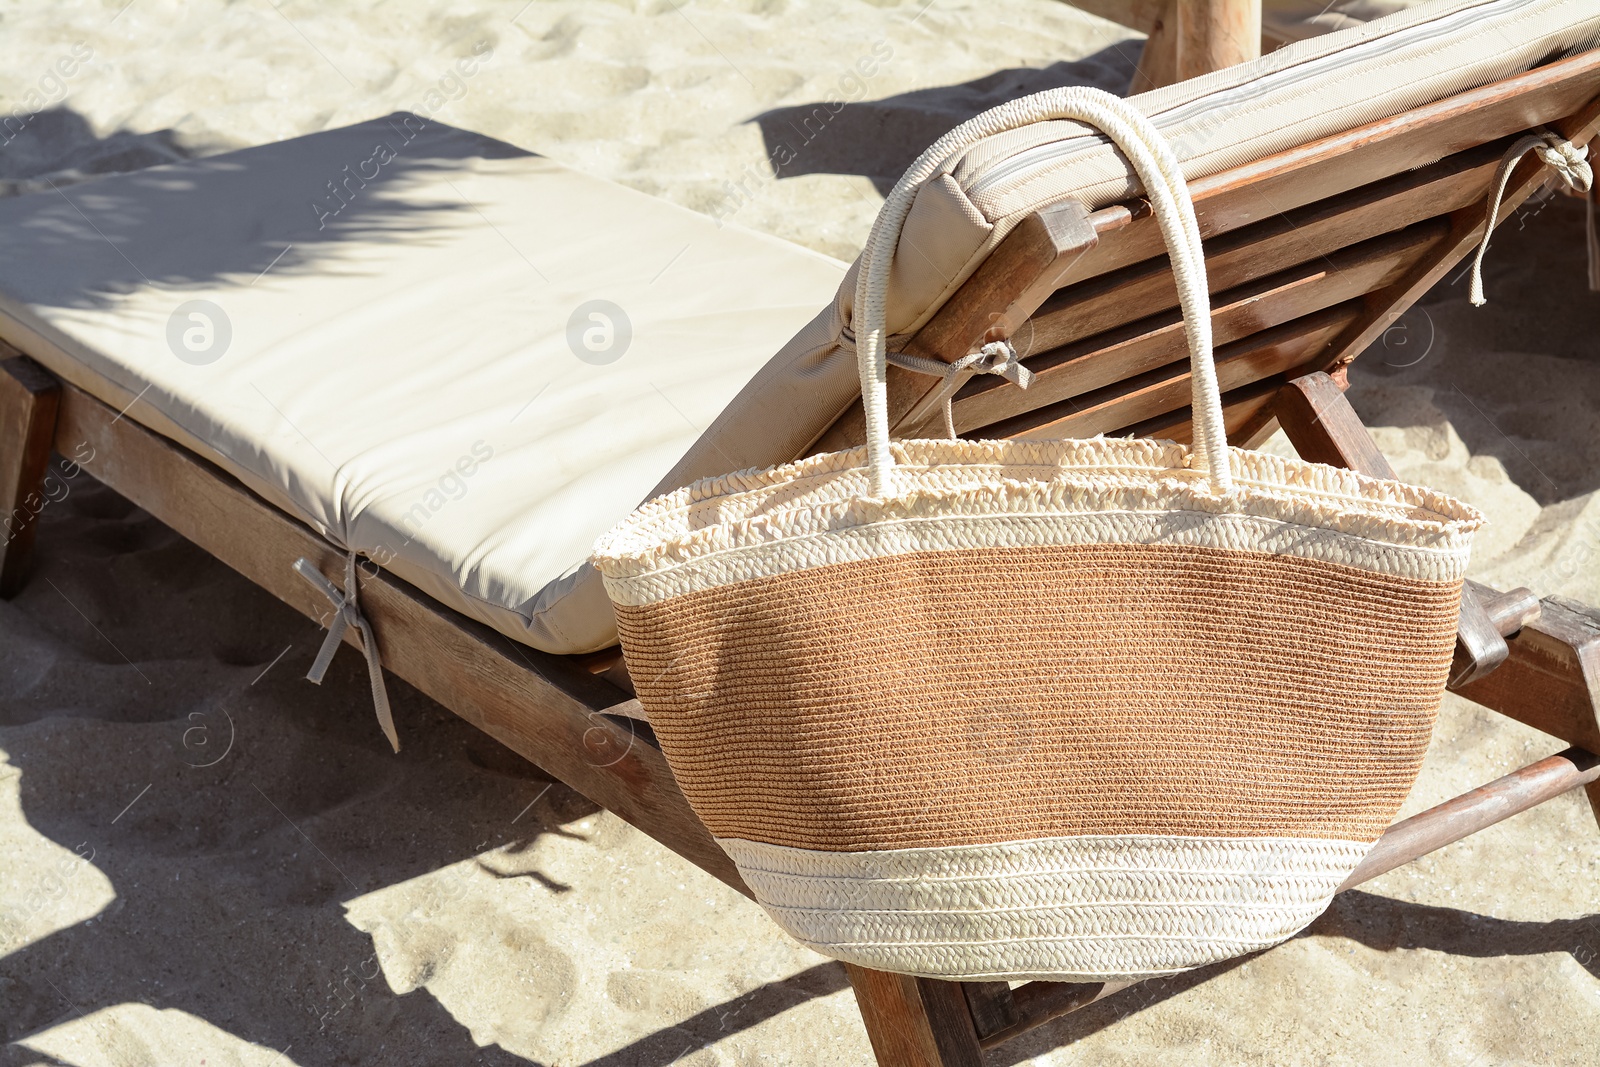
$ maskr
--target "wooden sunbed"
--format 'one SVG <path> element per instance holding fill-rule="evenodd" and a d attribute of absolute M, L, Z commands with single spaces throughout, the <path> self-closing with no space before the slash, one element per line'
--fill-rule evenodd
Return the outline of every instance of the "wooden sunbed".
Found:
<path fill-rule="evenodd" d="M 1235 444 L 1256 445 L 1280 425 L 1303 456 L 1385 475 L 1387 466 L 1341 394 L 1344 367 L 1482 239 L 1490 179 L 1506 146 L 1524 131 L 1547 124 L 1580 144 L 1600 130 L 1600 52 L 1592 52 L 1191 183 L 1207 250 L 1228 426 Z M 954 400 L 956 427 L 973 436 L 1076 436 L 1127 433 L 1187 438 L 1187 362 L 1174 289 L 1159 236 L 1144 204 L 1136 200 L 1087 214 L 1070 202 L 1038 212 L 1012 233 L 910 343 L 910 350 L 949 361 L 995 335 L 1015 338 L 1037 377 L 1027 392 L 970 381 Z M 359 597 L 388 669 L 543 769 L 742 892 L 734 866 L 690 810 L 636 711 L 617 653 L 560 658 L 523 646 L 437 603 L 385 571 L 362 572 Z M 11 518 L 0 552 L 0 593 L 11 595 L 24 579 L 39 494 L 52 449 L 310 618 L 326 618 L 329 603 L 291 569 L 304 556 L 326 574 L 341 575 L 346 554 L 211 464 L 140 424 L 138 417 L 75 385 L 62 383 L 13 348 L 0 365 L 0 514 Z M 1571 602 L 1476 587 L 1468 599 L 1453 685 L 1460 694 L 1573 746 L 1391 828 L 1347 883 L 1348 888 L 1581 785 L 1599 807 L 1600 612 Z M 850 968 L 851 978 L 879 1063 L 900 1065 L 972 1065 L 990 1049 L 1047 1020 L 1117 992 L 1113 984 L 953 983 Z M 902 435 L 918 429 L 932 379 L 891 370 L 891 405 Z M 1501 218 L 1537 189 L 1547 174 L 1532 155 L 1513 172 Z M 860 439 L 860 409 L 846 413 L 815 447 L 823 451 Z"/>

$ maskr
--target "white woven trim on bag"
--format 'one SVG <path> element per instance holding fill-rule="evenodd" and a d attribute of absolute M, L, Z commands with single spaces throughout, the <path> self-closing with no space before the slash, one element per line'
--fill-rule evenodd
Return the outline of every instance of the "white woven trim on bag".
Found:
<path fill-rule="evenodd" d="M 737 547 L 643 574 L 621 577 L 602 576 L 609 598 L 618 605 L 637 606 L 746 581 L 820 567 L 923 552 L 1078 545 L 1171 545 L 1289 556 L 1335 564 L 1404 579 L 1445 582 L 1464 577 L 1468 552 L 1458 547 L 1398 546 L 1387 542 L 1276 519 L 1238 514 L 1215 515 L 1191 510 L 1114 510 L 1095 500 L 1079 512 L 1046 510 L 988 515 L 939 514 L 877 521 L 867 525 L 794 535 L 786 539 Z"/>
<path fill-rule="evenodd" d="M 1237 449 L 1231 460 L 1238 492 L 1222 501 L 1206 490 L 1204 475 L 1188 468 L 1189 449 L 1170 442 L 1098 439 L 1085 441 L 895 441 L 900 497 L 866 501 L 865 450 L 825 454 L 782 466 L 707 479 L 651 501 L 597 541 L 593 559 L 616 596 L 612 583 L 702 563 L 719 554 L 905 520 L 1052 517 L 1106 511 L 1246 516 L 1302 527 L 1323 553 L 1343 535 L 1376 543 L 1371 551 L 1350 549 L 1350 559 L 1389 560 L 1404 554 L 1378 552 L 1383 547 L 1449 556 L 1454 562 L 1405 564 L 1406 568 L 1453 577 L 1464 567 L 1471 534 L 1483 521 L 1478 511 L 1433 491 L 1320 465 Z M 1108 530 L 1108 541 L 1123 536 Z"/>
<path fill-rule="evenodd" d="M 1087 835 L 995 844 L 841 853 L 793 848 L 737 839 L 718 839 L 768 913 L 791 935 L 825 954 L 878 968 L 952 979 L 1029 978 L 1097 982 L 1174 973 L 1276 944 L 1302 929 L 1325 909 L 1335 890 L 1371 849 L 1370 842 L 1276 837 L 1229 838 L 1156 835 Z"/>

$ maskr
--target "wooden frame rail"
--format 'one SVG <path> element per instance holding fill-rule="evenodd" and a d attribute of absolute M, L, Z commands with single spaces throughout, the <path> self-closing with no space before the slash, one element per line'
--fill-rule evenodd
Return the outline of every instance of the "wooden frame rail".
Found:
<path fill-rule="evenodd" d="M 32 361 L 16 358 L 14 350 L 0 344 L 0 357 L 12 356 L 4 362 L 4 379 L 0 394 L 0 457 L 10 457 L 9 462 L 0 462 L 0 598 L 9 598 L 19 591 L 26 577 L 26 567 L 39 515 L 46 504 L 44 484 L 51 447 L 51 429 L 56 423 L 61 387 L 55 378 Z"/>

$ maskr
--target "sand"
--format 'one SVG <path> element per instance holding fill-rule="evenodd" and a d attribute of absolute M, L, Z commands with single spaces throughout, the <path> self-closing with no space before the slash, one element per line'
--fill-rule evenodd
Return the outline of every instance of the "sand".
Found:
<path fill-rule="evenodd" d="M 116 496 L 80 476 L 42 518 L 38 575 L 0 616 L 0 1065 L 132 1066 L 178 1064 L 865 1064 L 871 1057 L 842 969 L 781 936 L 757 908 L 396 681 L 390 685 L 408 745 L 394 757 L 373 724 L 359 658 L 342 654 L 321 689 L 303 681 L 320 631 Z M 1122 31 L 1048 0 L 572 3 L 357 3 L 66 0 L 0 9 L 0 191 L 20 192 L 312 132 L 401 109 L 424 111 L 701 211 L 850 258 L 898 168 L 952 123 L 1007 97 L 1074 80 L 1120 90 L 1139 46 Z M 993 1063 L 1392 1064 L 1589 1063 L 1600 1040 L 1600 835 L 1581 797 L 1568 796 L 1347 894 L 1299 939 L 1243 963 L 1151 986 L 1042 1029 L 994 1055 Z M 1480 579 L 1600 602 L 1600 299 L 1584 290 L 1577 203 L 1558 197 L 1527 208 L 1495 239 L 1486 309 L 1467 307 L 1462 284 L 1444 284 L 1357 364 L 1351 396 L 1402 475 L 1466 497 L 1492 516 L 1473 568 Z M 1562 746 L 1450 697 L 1409 811 L 1418 809 Z M 847 103 L 775 178 L 768 159 L 827 100 Z M 493 54 L 470 80 L 449 81 L 449 61 L 486 41 Z M 53 63 L 86 50 L 72 77 L 49 76 Z"/>

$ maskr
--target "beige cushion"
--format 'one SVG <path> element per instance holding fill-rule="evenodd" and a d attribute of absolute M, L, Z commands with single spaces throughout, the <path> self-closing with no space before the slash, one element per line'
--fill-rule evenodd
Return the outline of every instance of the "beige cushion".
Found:
<path fill-rule="evenodd" d="M 592 650 L 615 642 L 613 616 L 599 584 L 573 578 L 597 537 L 637 505 L 767 359 L 830 302 L 846 267 L 828 257 L 726 224 L 460 130 L 399 116 L 259 148 L 70 186 L 56 192 L 0 200 L 0 335 L 80 384 L 228 470 L 261 495 L 341 544 L 364 551 L 428 593 L 515 638 L 556 653 Z M 232 340 L 216 361 L 199 366 L 176 356 L 167 333 L 174 310 L 191 300 L 211 301 L 228 318 Z M 580 359 L 568 342 L 569 317 L 590 300 L 609 300 L 631 320 L 632 342 L 615 362 Z M 183 320 L 193 344 L 204 346 L 203 323 Z M 604 342 L 604 323 L 586 322 L 592 344 Z M 327 183 L 343 183 L 344 207 Z"/>

